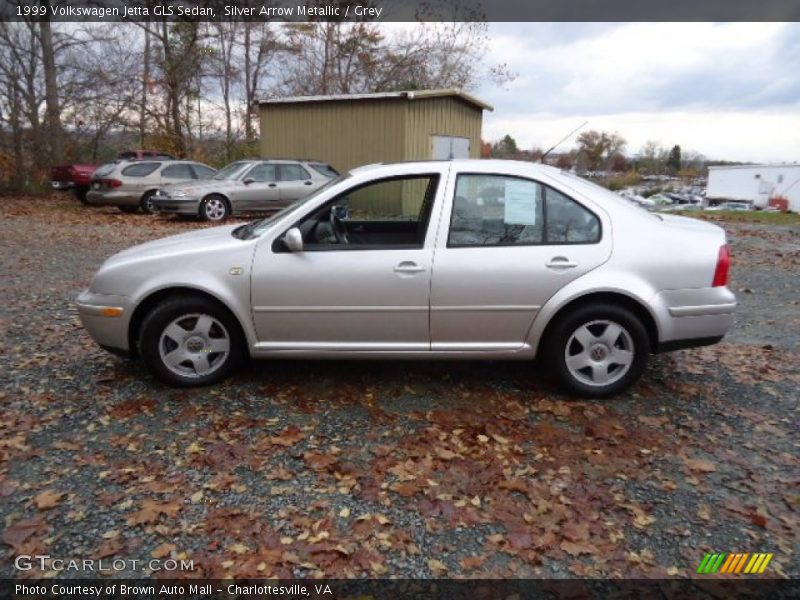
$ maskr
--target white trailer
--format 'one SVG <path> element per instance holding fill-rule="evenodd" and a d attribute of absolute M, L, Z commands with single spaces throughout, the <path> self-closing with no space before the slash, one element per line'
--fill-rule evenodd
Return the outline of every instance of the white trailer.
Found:
<path fill-rule="evenodd" d="M 751 202 L 756 208 L 764 208 L 768 205 L 770 198 L 781 197 L 788 199 L 790 212 L 800 212 L 800 164 L 714 166 L 709 167 L 709 171 L 706 197 L 710 200 L 734 200 Z"/>

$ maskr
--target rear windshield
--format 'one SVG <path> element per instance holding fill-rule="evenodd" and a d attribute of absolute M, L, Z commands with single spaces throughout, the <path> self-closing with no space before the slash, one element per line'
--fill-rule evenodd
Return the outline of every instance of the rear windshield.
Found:
<path fill-rule="evenodd" d="M 116 168 L 117 164 L 116 162 L 113 162 L 104 164 L 99 167 L 94 171 L 93 175 L 97 177 L 101 177 L 109 174 Z"/>
<path fill-rule="evenodd" d="M 309 163 L 309 166 L 322 175 L 327 177 L 334 178 L 339 176 L 339 173 L 332 167 L 326 164 L 320 163 Z"/>
<path fill-rule="evenodd" d="M 149 175 L 159 167 L 161 163 L 155 162 L 141 162 L 139 163 L 135 163 L 124 168 L 121 173 L 123 176 L 132 177 L 144 177 Z"/>

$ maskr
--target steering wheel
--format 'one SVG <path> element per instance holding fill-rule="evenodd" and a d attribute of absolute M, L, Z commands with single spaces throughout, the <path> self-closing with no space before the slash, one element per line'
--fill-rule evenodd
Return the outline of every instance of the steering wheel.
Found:
<path fill-rule="evenodd" d="M 341 219 L 331 210 L 330 212 L 329 219 L 331 227 L 338 244 L 350 244 L 346 229 Z"/>

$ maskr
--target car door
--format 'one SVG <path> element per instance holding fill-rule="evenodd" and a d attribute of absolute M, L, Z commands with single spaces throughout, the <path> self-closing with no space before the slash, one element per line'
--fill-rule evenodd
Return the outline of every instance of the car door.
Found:
<path fill-rule="evenodd" d="M 431 291 L 431 346 L 433 350 L 463 351 L 476 350 L 511 350 L 521 348 L 538 310 L 562 287 L 605 262 L 610 255 L 612 241 L 602 225 L 603 217 L 553 187 L 528 178 L 487 173 L 461 173 L 452 179 L 436 249 Z"/>
<path fill-rule="evenodd" d="M 278 174 L 280 198 L 280 206 L 286 206 L 307 195 L 315 189 L 311 174 L 301 165 L 289 163 L 283 163 L 278 165 Z"/>
<path fill-rule="evenodd" d="M 254 256 L 251 291 L 253 316 L 261 350 L 300 350 L 324 353 L 332 351 L 427 351 L 429 347 L 429 296 L 434 236 L 430 218 L 441 201 L 441 182 L 447 172 L 447 166 L 401 177 L 357 183 L 295 223 L 304 238 L 303 251 L 290 252 L 281 239 L 287 227 L 258 245 Z M 329 224 L 331 211 L 342 218 L 351 243 L 338 243 Z M 345 205 L 351 215 L 345 218 Z"/>
<path fill-rule="evenodd" d="M 172 184 L 192 180 L 194 177 L 194 172 L 189 163 L 178 163 L 167 165 L 161 171 L 159 185 Z"/>
<path fill-rule="evenodd" d="M 248 171 L 244 175 L 234 188 L 229 194 L 235 212 L 264 210 L 275 208 L 278 204 L 280 197 L 277 181 L 277 169 L 274 163 L 257 163 Z"/>

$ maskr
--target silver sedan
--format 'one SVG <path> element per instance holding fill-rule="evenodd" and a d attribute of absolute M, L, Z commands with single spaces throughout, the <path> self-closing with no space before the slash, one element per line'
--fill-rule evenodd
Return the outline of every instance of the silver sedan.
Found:
<path fill-rule="evenodd" d="M 137 356 L 164 382 L 177 386 L 209 384 L 228 376 L 245 358 L 302 358 L 543 359 L 568 391 L 586 397 L 604 397 L 620 393 L 640 377 L 652 353 L 719 342 L 731 325 L 737 300 L 728 287 L 729 254 L 724 231 L 718 226 L 684 217 L 650 214 L 609 191 L 553 167 L 512 161 L 457 160 L 365 166 L 333 181 L 300 202 L 268 218 L 243 225 L 207 229 L 147 243 L 108 258 L 77 303 L 84 326 L 100 345 L 112 351 Z"/>

